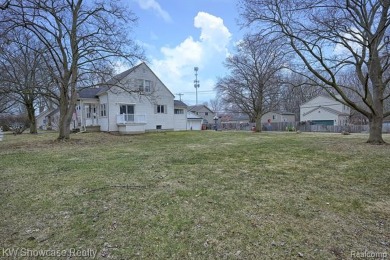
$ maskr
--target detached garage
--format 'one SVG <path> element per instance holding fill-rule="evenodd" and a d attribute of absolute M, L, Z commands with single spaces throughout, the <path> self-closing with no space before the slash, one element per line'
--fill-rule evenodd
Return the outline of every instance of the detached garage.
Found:
<path fill-rule="evenodd" d="M 318 125 L 345 125 L 349 123 L 350 108 L 343 104 L 333 99 L 333 98 L 321 95 L 316 97 L 300 106 L 300 121 L 303 122 L 309 121 L 311 124 Z"/>
<path fill-rule="evenodd" d="M 188 112 L 187 115 L 187 130 L 202 130 L 202 123 L 203 119 L 197 115 L 194 114 L 190 112 Z"/>

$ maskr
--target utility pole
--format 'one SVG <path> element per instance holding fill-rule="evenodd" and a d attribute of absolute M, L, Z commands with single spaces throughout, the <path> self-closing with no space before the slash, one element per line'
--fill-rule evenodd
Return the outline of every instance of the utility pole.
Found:
<path fill-rule="evenodd" d="M 199 68 L 198 67 L 194 67 L 195 75 L 194 86 L 196 90 L 196 105 L 198 105 L 198 94 L 197 90 L 200 86 L 198 78 L 197 80 L 198 72 Z"/>
<path fill-rule="evenodd" d="M 179 94 L 175 94 L 179 96 L 180 100 L 181 101 L 182 101 L 181 96 L 185 95 L 182 93 L 177 93 Z"/>

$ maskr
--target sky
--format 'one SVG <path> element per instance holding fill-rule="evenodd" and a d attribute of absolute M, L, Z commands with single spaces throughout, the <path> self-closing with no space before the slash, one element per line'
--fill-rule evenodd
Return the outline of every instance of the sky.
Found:
<path fill-rule="evenodd" d="M 179 93 L 183 94 L 181 100 L 188 105 L 195 105 L 196 99 L 194 84 L 195 76 L 194 67 L 198 67 L 198 79 L 200 83 L 198 90 L 198 105 L 215 98 L 214 87 L 219 77 L 223 77 L 227 72 L 223 65 L 228 54 L 234 52 L 234 46 L 242 37 L 243 33 L 237 23 L 239 16 L 235 0 L 128 0 L 130 9 L 138 16 L 138 24 L 134 31 L 134 38 L 144 47 L 147 58 L 147 63 L 164 84 L 168 87 L 179 101 Z"/>

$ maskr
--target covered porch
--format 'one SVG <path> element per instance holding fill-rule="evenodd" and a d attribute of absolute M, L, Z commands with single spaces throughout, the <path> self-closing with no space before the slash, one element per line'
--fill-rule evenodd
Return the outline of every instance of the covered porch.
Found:
<path fill-rule="evenodd" d="M 97 131 L 98 128 L 100 132 L 99 116 L 100 112 L 99 102 L 94 100 L 80 100 L 79 103 L 76 108 L 76 112 L 74 116 L 74 121 L 78 122 L 77 123 L 77 127 L 78 127 L 84 130 L 91 129 L 89 130 Z"/>

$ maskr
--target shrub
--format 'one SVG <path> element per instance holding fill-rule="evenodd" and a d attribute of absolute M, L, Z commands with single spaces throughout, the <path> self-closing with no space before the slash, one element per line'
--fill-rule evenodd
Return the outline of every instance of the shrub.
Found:
<path fill-rule="evenodd" d="M 3 129 L 3 131 L 12 131 L 14 135 L 15 134 L 22 134 L 30 125 L 28 118 L 26 115 L 17 115 L 7 114 L 3 114 L 1 115 L 0 116 L 0 125 Z"/>

